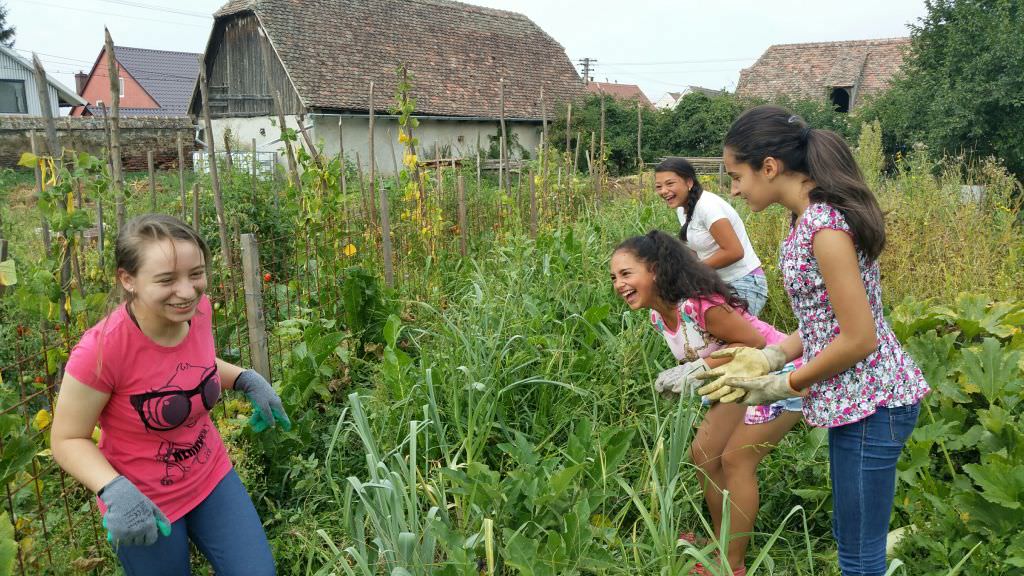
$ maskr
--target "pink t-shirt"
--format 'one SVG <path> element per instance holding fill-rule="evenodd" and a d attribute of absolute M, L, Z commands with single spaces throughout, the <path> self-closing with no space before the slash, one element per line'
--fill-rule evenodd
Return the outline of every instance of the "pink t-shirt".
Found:
<path fill-rule="evenodd" d="M 114 468 L 154 502 L 172 523 L 182 517 L 206 498 L 232 467 L 219 433 L 214 426 L 204 402 L 215 402 L 220 389 L 211 321 L 212 311 L 209 300 L 203 295 L 184 341 L 173 347 L 161 347 L 143 334 L 122 305 L 86 332 L 71 352 L 65 371 L 79 381 L 111 397 L 98 418 L 103 434 L 98 448 Z M 174 391 L 195 392 L 187 397 Z"/>
<path fill-rule="evenodd" d="M 677 307 L 680 317 L 676 332 L 669 331 L 659 313 L 651 309 L 651 322 L 662 334 L 677 360 L 682 361 L 691 361 L 709 356 L 713 352 L 727 345 L 708 332 L 705 317 L 707 310 L 725 304 L 725 299 L 717 295 L 705 298 L 692 298 L 682 301 Z M 739 308 L 733 308 L 738 312 L 766 339 L 766 345 L 777 344 L 788 336 L 769 324 Z M 797 360 L 794 364 L 799 367 L 801 361 Z"/>

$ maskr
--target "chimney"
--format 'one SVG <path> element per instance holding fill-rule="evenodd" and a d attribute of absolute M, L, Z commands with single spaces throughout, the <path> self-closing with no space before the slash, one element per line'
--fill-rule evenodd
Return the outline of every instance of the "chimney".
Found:
<path fill-rule="evenodd" d="M 89 76 L 80 70 L 79 72 L 75 74 L 76 91 L 78 95 L 83 95 Z"/>

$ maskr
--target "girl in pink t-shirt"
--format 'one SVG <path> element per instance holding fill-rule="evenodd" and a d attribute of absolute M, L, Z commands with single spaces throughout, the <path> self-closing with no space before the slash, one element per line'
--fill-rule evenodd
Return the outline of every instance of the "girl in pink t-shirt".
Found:
<path fill-rule="evenodd" d="M 615 249 L 611 261 L 611 278 L 616 291 L 632 309 L 650 309 L 652 323 L 666 341 L 676 359 L 683 364 L 661 372 L 655 384 L 656 390 L 666 396 L 689 395 L 705 383 L 696 378 L 699 374 L 729 361 L 712 356 L 715 351 L 733 344 L 759 348 L 782 341 L 786 335 L 746 311 L 746 302 L 707 265 L 699 261 L 694 253 L 673 236 L 657 230 L 628 239 Z M 745 574 L 744 557 L 759 503 L 756 469 L 760 462 L 801 418 L 800 400 L 748 407 L 731 403 L 713 403 L 708 410 L 691 446 L 691 457 L 701 471 L 700 478 L 717 537 L 720 531 L 723 502 L 722 491 L 728 489 L 730 494 L 732 537 L 729 542 L 728 563 L 734 574 Z"/>
<path fill-rule="evenodd" d="M 115 251 L 118 281 L 124 292 L 124 303 L 86 332 L 71 352 L 56 404 L 51 440 L 53 457 L 62 468 L 97 494 L 105 528 L 127 575 L 189 574 L 189 538 L 206 555 L 217 574 L 274 574 L 274 562 L 259 518 L 227 455 L 223 442 L 209 415 L 224 389 L 242 390 L 254 405 L 254 427 L 271 427 L 276 419 L 286 430 L 291 427 L 279 397 L 257 372 L 240 368 L 216 358 L 212 329 L 212 307 L 205 295 L 209 249 L 193 230 L 175 217 L 151 214 L 132 219 L 118 234 Z M 90 436 L 98 421 L 103 434 L 96 445 Z"/>

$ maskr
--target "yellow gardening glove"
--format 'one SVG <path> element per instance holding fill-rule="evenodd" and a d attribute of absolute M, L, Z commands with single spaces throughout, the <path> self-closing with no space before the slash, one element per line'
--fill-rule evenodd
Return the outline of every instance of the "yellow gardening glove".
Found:
<path fill-rule="evenodd" d="M 730 348 L 719 350 L 711 354 L 710 358 L 732 358 L 729 362 L 712 370 L 696 375 L 697 379 L 710 382 L 696 391 L 701 395 L 712 401 L 734 402 L 742 398 L 745 394 L 745 390 L 735 390 L 729 386 L 727 380 L 731 377 L 757 377 L 779 370 L 785 365 L 786 359 L 785 353 L 777 346 L 772 345 L 762 349 L 747 347 Z"/>

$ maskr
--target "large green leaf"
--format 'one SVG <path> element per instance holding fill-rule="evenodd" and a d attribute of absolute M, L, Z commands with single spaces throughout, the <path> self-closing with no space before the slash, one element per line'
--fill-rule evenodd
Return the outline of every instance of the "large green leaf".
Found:
<path fill-rule="evenodd" d="M 986 464 L 967 464 L 963 468 L 981 489 L 981 495 L 990 502 L 1015 510 L 1022 508 L 1024 497 L 1024 464 L 1011 465 L 1004 462 L 991 460 Z"/>
<path fill-rule="evenodd" d="M 1015 395 L 1009 396 L 1004 394 L 1005 389 L 1017 389 L 1020 385 L 1019 380 L 1020 376 L 1017 364 L 1020 357 L 1020 351 L 1007 351 L 1003 349 L 1000 341 L 994 338 L 985 338 L 980 348 L 963 349 L 963 370 L 969 381 L 976 385 L 990 404 L 999 404 L 1009 407 L 1016 405 L 1020 398 Z"/>

